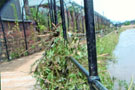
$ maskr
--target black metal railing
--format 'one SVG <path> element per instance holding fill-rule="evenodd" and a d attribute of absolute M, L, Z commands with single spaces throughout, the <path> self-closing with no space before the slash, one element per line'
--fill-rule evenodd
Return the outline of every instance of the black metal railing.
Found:
<path fill-rule="evenodd" d="M 90 90 L 108 90 L 100 83 L 100 79 L 98 75 L 97 59 L 96 44 L 95 30 L 94 17 L 93 1 L 94 0 L 84 0 L 84 5 L 85 17 L 86 33 L 87 43 L 88 59 L 88 64 L 89 72 L 79 63 L 72 57 L 68 57 L 80 70 L 83 74 L 87 77 L 90 88 Z M 63 0 L 60 0 L 61 12 L 62 21 L 63 31 L 63 36 L 65 40 L 67 40 L 66 37 L 66 28 L 65 17 Z"/>
<path fill-rule="evenodd" d="M 100 81 L 100 79 L 98 75 L 97 59 L 96 44 L 95 32 L 94 15 L 93 4 L 93 0 L 84 0 L 84 4 L 85 18 L 86 31 L 87 45 L 88 49 L 87 47 L 88 53 L 88 65 L 89 71 L 88 71 L 76 60 L 72 57 L 68 57 L 68 59 L 70 59 L 80 70 L 87 78 L 89 86 L 90 86 L 90 90 L 107 90 L 107 88 L 102 85 Z M 61 19 L 62 21 L 63 36 L 66 42 L 67 40 L 68 42 L 67 37 L 66 20 L 65 17 L 64 0 L 60 0 Z M 2 29 L 4 39 L 5 43 L 6 51 L 8 59 L 10 59 L 9 56 L 9 55 L 6 37 L 4 30 L 5 30 L 3 24 L 1 17 L 1 10 L 0 12 L 0 22 Z M 56 6 L 54 4 L 55 11 L 54 9 L 55 13 L 53 11 L 53 5 L 52 0 L 51 0 L 49 5 L 50 10 L 49 13 L 50 11 L 51 21 L 51 26 L 53 22 L 54 24 L 54 13 L 55 15 L 57 14 L 56 10 Z M 27 43 L 26 30 L 24 21 L 24 17 L 23 12 L 24 7 L 23 5 L 22 12 L 22 16 L 23 26 L 25 39 L 26 51 L 28 48 Z M 55 16 L 55 25 L 57 22 L 57 16 Z M 38 14 L 38 10 L 37 9 L 37 13 L 36 18 Z M 8 1 L 10 0 L 6 0 Z M 25 5 L 25 2 L 24 3 Z"/>
<path fill-rule="evenodd" d="M 9 55 L 9 53 L 8 48 L 6 35 L 4 26 L 1 16 L 1 10 L 0 12 L 0 23 L 3 35 L 4 41 L 4 45 L 6 49 L 6 51 L 7 59 L 10 60 Z"/>
<path fill-rule="evenodd" d="M 99 77 L 98 76 L 93 76 L 93 77 L 91 76 L 90 75 L 89 72 L 77 60 L 72 57 L 67 57 L 67 59 L 71 60 L 77 67 L 87 77 L 87 79 L 90 86 L 92 86 L 93 88 L 92 90 L 107 90 L 108 89 L 101 84 L 101 82 L 99 81 Z M 91 90 L 91 89 L 90 90 Z"/>

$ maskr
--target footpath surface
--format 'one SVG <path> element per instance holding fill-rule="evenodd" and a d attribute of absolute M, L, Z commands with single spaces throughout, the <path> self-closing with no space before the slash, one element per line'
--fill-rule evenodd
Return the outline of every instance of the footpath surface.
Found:
<path fill-rule="evenodd" d="M 9 62 L 5 62 L 1 64 L 0 64 L 1 80 L 1 90 L 41 90 L 38 88 L 35 89 L 36 80 L 32 77 L 32 73 L 30 73 L 31 67 L 31 66 L 34 62 L 42 57 L 42 54 L 45 52 L 40 52 L 36 53 L 32 55 L 20 58 Z"/>

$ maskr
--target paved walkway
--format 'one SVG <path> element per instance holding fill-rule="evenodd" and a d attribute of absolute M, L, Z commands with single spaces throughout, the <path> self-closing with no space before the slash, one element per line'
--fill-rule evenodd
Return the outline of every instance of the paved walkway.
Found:
<path fill-rule="evenodd" d="M 33 89 L 36 87 L 34 87 L 36 82 L 37 81 L 33 78 L 31 73 L 30 72 L 31 66 L 34 62 L 42 57 L 43 52 L 39 52 L 29 56 L 23 57 L 19 59 L 14 60 L 9 62 L 5 62 L 1 64 L 0 64 L 1 80 L 1 90 L 39 90 L 37 89 Z"/>

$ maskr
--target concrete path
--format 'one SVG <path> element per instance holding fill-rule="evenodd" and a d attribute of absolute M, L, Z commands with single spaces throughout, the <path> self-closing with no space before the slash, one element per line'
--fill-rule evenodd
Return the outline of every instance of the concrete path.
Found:
<path fill-rule="evenodd" d="M 30 72 L 31 66 L 34 62 L 42 57 L 43 52 L 39 52 L 29 56 L 23 57 L 19 59 L 14 60 L 9 62 L 5 62 L 1 64 L 0 64 L 1 80 L 1 90 L 41 90 L 39 89 L 35 89 L 35 85 L 36 81 L 32 76 L 32 74 Z"/>

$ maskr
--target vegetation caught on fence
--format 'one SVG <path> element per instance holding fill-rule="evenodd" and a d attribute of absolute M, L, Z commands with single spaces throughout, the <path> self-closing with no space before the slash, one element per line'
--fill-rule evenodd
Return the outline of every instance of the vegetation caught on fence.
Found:
<path fill-rule="evenodd" d="M 38 66 L 34 74 L 34 77 L 37 78 L 37 82 L 41 84 L 39 85 L 43 88 L 42 89 L 48 88 L 49 90 L 52 89 L 71 89 L 75 89 L 76 85 L 79 89 L 85 90 L 87 87 L 88 89 L 87 80 L 83 75 L 71 62 L 67 61 L 66 57 L 68 56 L 72 56 L 80 62 L 84 67 L 88 69 L 87 52 L 87 48 L 85 43 L 82 43 L 85 41 L 80 41 L 79 38 L 75 37 L 71 37 L 73 38 L 71 43 L 65 43 L 62 37 L 60 36 L 53 41 L 56 43 L 54 43 L 52 48 L 50 50 L 46 51 L 46 54 L 43 59 L 40 60 L 34 64 Z M 102 83 L 109 89 L 112 89 L 113 87 L 113 81 L 110 77 L 110 75 L 107 71 L 107 60 L 110 59 L 108 60 L 112 59 L 112 52 L 114 49 L 118 41 L 119 34 L 118 34 L 114 32 L 110 34 L 109 35 L 102 38 L 98 38 L 97 41 L 97 50 L 98 56 L 99 72 L 101 79 Z M 112 46 L 111 50 L 110 47 L 106 47 L 106 46 L 110 46 L 111 44 Z M 113 40 L 109 40 L 109 41 L 107 40 L 111 38 Z M 59 45 L 60 44 L 62 45 Z"/>
<path fill-rule="evenodd" d="M 22 8 L 22 20 L 20 23 L 17 16 L 17 12 L 14 4 L 10 4 L 14 10 L 14 14 L 15 20 L 13 25 L 9 22 L 8 28 L 5 27 L 6 24 L 3 20 L 0 22 L 4 22 L 4 27 L 3 32 L 5 33 L 5 38 L 7 41 L 2 40 L 2 48 L 4 52 L 2 52 L 2 56 L 6 57 L 6 49 L 4 45 L 7 44 L 8 48 L 7 50 L 9 54 L 9 59 L 13 59 L 28 55 L 33 53 L 37 51 L 45 50 L 45 56 L 41 59 L 35 62 L 32 67 L 36 66 L 33 76 L 37 79 L 37 84 L 40 84 L 41 89 L 45 89 L 52 90 L 56 89 L 58 90 L 67 89 L 74 90 L 76 87 L 82 90 L 85 90 L 89 88 L 87 78 L 85 78 L 83 74 L 79 71 L 75 65 L 69 61 L 68 61 L 67 57 L 71 56 L 78 60 L 78 62 L 82 64 L 88 71 L 88 56 L 86 42 L 85 38 L 81 36 L 85 36 L 86 32 L 85 22 L 84 7 L 73 2 L 68 2 L 64 4 L 64 6 L 59 5 L 55 4 L 60 2 L 52 3 L 52 0 L 48 0 L 48 3 L 42 4 L 41 1 L 39 5 L 30 7 L 31 16 L 24 16 L 28 18 L 24 18 L 23 14 L 23 9 L 25 5 Z M 97 50 L 98 66 L 99 75 L 102 83 L 110 90 L 112 90 L 114 85 L 114 78 L 110 78 L 110 74 L 107 70 L 107 65 L 109 60 L 113 60 L 113 56 L 112 52 L 118 42 L 119 35 L 122 30 L 114 31 L 116 29 L 110 21 L 105 17 L 94 11 L 95 18 L 94 16 L 95 24 L 95 29 L 97 40 L 96 38 L 97 47 L 96 45 Z M 128 84 L 121 80 L 119 83 L 121 85 L 125 84 L 126 89 L 130 88 L 132 84 L 128 86 Z M 33 20 L 27 23 L 26 19 L 30 19 Z M 130 24 L 127 21 L 125 24 L 126 25 Z M 0 32 L 1 36 L 4 35 Z M 63 3 L 63 0 L 59 0 Z M 43 8 L 44 10 L 40 9 Z"/>

